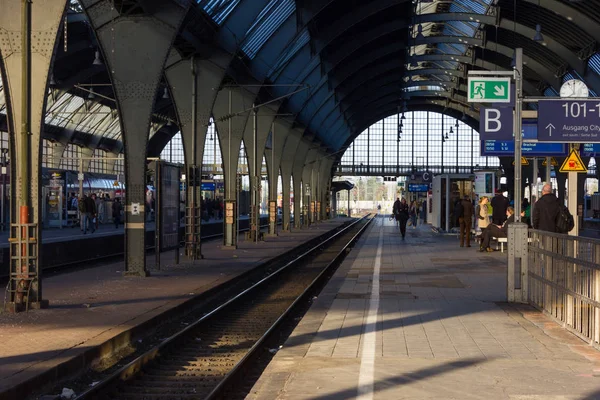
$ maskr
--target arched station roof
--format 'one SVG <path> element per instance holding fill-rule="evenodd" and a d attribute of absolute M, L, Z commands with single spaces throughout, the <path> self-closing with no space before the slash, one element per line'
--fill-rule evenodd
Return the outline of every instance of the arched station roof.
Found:
<path fill-rule="evenodd" d="M 208 59 L 222 53 L 231 55 L 224 83 L 265 84 L 257 95 L 260 100 L 274 99 L 304 88 L 281 103 L 281 111 L 293 115 L 285 118 L 328 152 L 340 154 L 369 125 L 402 109 L 439 111 L 457 117 L 465 115 L 468 124 L 476 128 L 479 113 L 466 102 L 466 77 L 469 70 L 509 70 L 514 47 L 524 48 L 524 91 L 527 96 L 556 95 L 562 82 L 570 77 L 585 80 L 593 97 L 600 92 L 600 57 L 597 47 L 600 36 L 600 0 L 411 0 L 199 0 L 191 7 L 173 46 L 183 58 L 193 54 Z M 93 31 L 79 3 L 72 0 L 68 15 L 68 40 L 57 44 L 50 95 L 54 96 L 47 109 L 47 136 L 54 140 L 67 140 L 118 152 L 122 147 L 117 116 L 105 111 L 105 118 L 79 117 L 77 124 L 69 124 L 68 111 L 83 113 L 90 111 L 84 100 L 94 91 L 96 107 L 115 108 L 108 72 L 103 64 L 95 62 L 96 43 Z M 156 154 L 178 130 L 176 112 L 164 85 L 156 96 L 149 152 Z M 156 2 L 151 0 L 115 1 L 121 12 L 139 15 L 155 13 Z M 6 124 L 2 90 L 0 84 L 0 127 Z"/>

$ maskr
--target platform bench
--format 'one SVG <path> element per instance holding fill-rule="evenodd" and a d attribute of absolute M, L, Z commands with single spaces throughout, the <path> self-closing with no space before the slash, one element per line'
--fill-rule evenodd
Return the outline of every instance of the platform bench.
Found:
<path fill-rule="evenodd" d="M 498 250 L 498 243 L 500 246 L 502 254 L 504 250 L 504 243 L 507 243 L 508 239 L 507 237 L 503 237 L 499 238 L 494 237 L 492 238 L 496 240 L 496 250 Z M 528 242 L 530 243 L 532 242 L 532 238 L 528 238 Z"/>

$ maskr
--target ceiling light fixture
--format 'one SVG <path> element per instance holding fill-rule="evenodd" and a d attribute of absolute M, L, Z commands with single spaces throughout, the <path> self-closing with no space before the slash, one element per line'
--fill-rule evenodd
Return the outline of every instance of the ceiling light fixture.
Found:
<path fill-rule="evenodd" d="M 418 39 L 425 39 L 425 36 L 423 34 L 423 28 L 421 24 L 420 23 L 417 27 L 417 34 L 415 38 Z"/>
<path fill-rule="evenodd" d="M 100 58 L 100 54 L 99 50 L 96 50 L 95 53 L 95 58 L 93 62 L 93 65 L 103 65 L 103 63 L 101 59 Z"/>
<path fill-rule="evenodd" d="M 165 87 L 164 90 L 163 94 L 162 99 L 169 99 L 169 95 L 167 87 Z"/>
<path fill-rule="evenodd" d="M 533 38 L 534 41 L 539 42 L 543 42 L 544 40 L 544 38 L 541 32 L 541 24 L 537 24 L 536 27 L 536 32 Z"/>

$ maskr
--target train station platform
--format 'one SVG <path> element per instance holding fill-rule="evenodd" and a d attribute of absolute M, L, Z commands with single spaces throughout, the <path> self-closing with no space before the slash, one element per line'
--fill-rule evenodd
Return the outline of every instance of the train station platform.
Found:
<path fill-rule="evenodd" d="M 278 237 L 267 237 L 265 241 L 254 243 L 241 240 L 237 250 L 223 250 L 219 241 L 206 242 L 202 247 L 204 259 L 191 263 L 182 256 L 179 266 L 174 263 L 175 252 L 162 253 L 160 270 L 154 268 L 154 257 L 148 256 L 147 263 L 152 275 L 147 278 L 123 278 L 124 263 L 120 262 L 44 277 L 44 298 L 49 300 L 50 308 L 16 314 L 0 313 L 0 399 L 25 399 L 23 393 L 50 382 L 56 382 L 60 376 L 84 368 L 90 360 L 108 349 L 121 345 L 135 335 L 135 331 L 154 319 L 209 290 L 314 238 L 343 224 L 348 218 L 339 218 L 314 224 L 309 228 L 280 233 Z"/>
<path fill-rule="evenodd" d="M 314 400 L 363 399 L 506 399 L 520 400 L 600 399 L 600 353 L 532 307 L 506 303 L 506 253 L 480 253 L 476 243 L 470 248 L 460 248 L 456 236 L 437 236 L 427 225 L 408 229 L 406 240 L 402 241 L 398 230 L 387 219 L 379 218 L 362 237 L 307 313 L 275 356 L 249 394 L 248 399 L 310 399 Z"/>

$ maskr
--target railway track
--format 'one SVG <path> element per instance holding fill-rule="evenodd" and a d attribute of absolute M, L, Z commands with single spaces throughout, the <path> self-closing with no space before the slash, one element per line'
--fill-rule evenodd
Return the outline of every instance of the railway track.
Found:
<path fill-rule="evenodd" d="M 309 289 L 322 281 L 327 272 L 339 265 L 349 247 L 373 220 L 372 216 L 367 216 L 344 228 L 326 240 L 299 255 L 250 287 L 237 294 L 202 317 L 127 364 L 79 395 L 76 399 L 125 399 L 129 400 L 229 398 L 232 383 L 238 379 L 241 371 L 247 368 L 255 352 L 299 301 L 305 297 Z"/>

